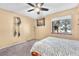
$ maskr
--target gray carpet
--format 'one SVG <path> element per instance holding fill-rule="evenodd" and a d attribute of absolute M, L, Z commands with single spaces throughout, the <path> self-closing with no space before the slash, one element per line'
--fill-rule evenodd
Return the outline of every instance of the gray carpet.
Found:
<path fill-rule="evenodd" d="M 17 45 L 6 48 L 0 50 L 0 56 L 31 56 L 30 51 L 30 50 L 32 46 L 36 41 L 37 40 L 31 40 L 33 41 L 29 41 L 19 44 L 17 44 Z"/>

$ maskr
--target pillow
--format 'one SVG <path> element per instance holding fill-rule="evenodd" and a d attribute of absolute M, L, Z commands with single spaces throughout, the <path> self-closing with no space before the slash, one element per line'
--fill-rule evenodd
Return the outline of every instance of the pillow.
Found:
<path fill-rule="evenodd" d="M 30 53 L 32 54 L 30 55 L 35 56 L 41 56 L 41 53 L 36 51 L 34 51 Z"/>

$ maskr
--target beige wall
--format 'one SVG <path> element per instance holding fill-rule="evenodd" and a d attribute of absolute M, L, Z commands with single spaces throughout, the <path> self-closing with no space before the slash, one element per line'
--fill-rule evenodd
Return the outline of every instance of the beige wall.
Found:
<path fill-rule="evenodd" d="M 69 10 L 66 10 L 61 12 L 57 12 L 57 13 L 52 14 L 45 17 L 45 27 L 38 27 L 36 26 L 36 39 L 41 39 L 47 37 L 47 36 L 63 37 L 63 38 L 69 38 L 69 39 L 79 39 L 79 25 L 78 24 L 79 24 L 79 10 L 78 10 L 79 8 L 77 7 L 76 8 L 70 9 Z M 65 15 L 71 15 L 72 16 L 72 35 L 65 35 L 65 34 L 54 34 L 54 33 L 51 33 L 51 21 L 54 17 L 65 16 Z M 36 23 L 36 21 L 35 22 Z M 36 24 L 35 25 L 36 25 Z"/>
<path fill-rule="evenodd" d="M 0 47 L 5 47 L 9 45 L 13 45 L 15 43 L 24 41 L 34 39 L 34 28 L 32 27 L 34 27 L 33 23 L 34 25 L 34 21 L 32 20 L 33 19 L 25 16 L 24 16 L 11 12 L 0 9 Z M 14 16 L 22 18 L 21 19 L 22 23 L 20 27 L 21 36 L 19 38 L 15 37 L 13 37 L 13 18 Z"/>
<path fill-rule="evenodd" d="M 33 39 L 37 38 L 35 39 L 42 39 L 48 36 L 62 37 L 72 39 L 79 39 L 79 24 L 78 26 L 79 23 L 79 19 L 78 21 L 79 17 L 79 8 L 72 8 L 74 9 L 67 10 L 60 12 L 55 13 L 47 16 L 45 18 L 45 27 L 37 27 L 36 24 L 36 20 L 34 20 L 31 18 L 25 16 L 19 15 L 19 14 L 4 10 L 0 9 L 0 49 L 2 47 L 6 47 L 6 46 L 15 44 L 16 43 L 25 41 Z M 66 35 L 62 34 L 61 36 L 61 34 L 57 34 L 51 33 L 51 22 L 52 18 L 58 17 L 61 16 L 65 16 L 66 15 L 71 15 L 72 17 L 72 35 Z M 15 37 L 13 37 L 13 18 L 14 16 L 22 18 L 21 19 L 22 23 L 20 28 L 21 32 L 20 30 L 21 33 L 21 36 L 19 38 Z"/>

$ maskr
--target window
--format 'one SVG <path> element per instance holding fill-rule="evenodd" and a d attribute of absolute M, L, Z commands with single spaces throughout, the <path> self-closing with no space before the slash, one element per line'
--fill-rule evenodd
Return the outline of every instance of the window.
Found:
<path fill-rule="evenodd" d="M 71 28 L 72 30 L 71 26 L 72 28 L 71 21 L 72 20 L 71 16 L 64 16 L 62 17 L 56 18 L 52 20 L 52 31 L 53 33 L 57 33 L 61 34 L 59 33 L 64 34 L 71 34 Z"/>

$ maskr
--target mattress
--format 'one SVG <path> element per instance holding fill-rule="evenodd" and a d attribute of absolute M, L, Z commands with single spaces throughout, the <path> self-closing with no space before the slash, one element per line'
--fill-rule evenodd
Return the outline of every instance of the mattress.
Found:
<path fill-rule="evenodd" d="M 48 37 L 35 43 L 31 49 L 30 53 L 34 51 L 38 51 L 42 56 L 79 56 L 79 41 L 66 39 L 53 37 Z"/>

